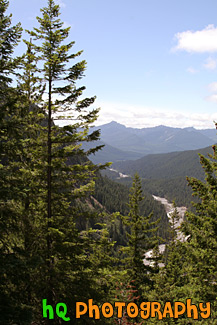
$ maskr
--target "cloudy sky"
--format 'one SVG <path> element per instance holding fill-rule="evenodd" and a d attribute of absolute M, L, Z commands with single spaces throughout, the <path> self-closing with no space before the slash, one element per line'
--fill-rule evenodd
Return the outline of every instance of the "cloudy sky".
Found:
<path fill-rule="evenodd" d="M 213 0 L 93 0 L 59 0 L 55 1 L 61 6 L 61 19 L 65 22 L 65 26 L 71 26 L 70 40 L 75 40 L 74 51 L 84 50 L 81 58 L 87 61 L 86 77 L 82 81 L 86 88 L 85 96 L 97 96 L 96 106 L 102 108 L 97 124 L 103 124 L 114 120 L 125 125 L 140 128 L 161 125 L 180 127 L 193 126 L 197 128 L 214 128 L 213 121 L 217 121 L 217 1 Z M 28 28 L 37 27 L 36 15 L 40 15 L 40 8 L 47 5 L 47 0 L 10 0 L 9 12 L 13 13 L 13 23 L 20 21 L 24 29 Z M 18 48 L 21 52 L 22 45 Z"/>

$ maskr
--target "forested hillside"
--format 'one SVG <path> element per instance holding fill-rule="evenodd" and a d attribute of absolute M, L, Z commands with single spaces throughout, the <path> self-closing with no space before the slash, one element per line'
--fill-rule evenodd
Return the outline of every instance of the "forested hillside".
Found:
<path fill-rule="evenodd" d="M 95 143 L 95 144 L 104 146 L 101 150 L 96 153 L 91 155 L 90 158 L 94 163 L 100 163 L 113 162 L 121 160 L 137 159 L 142 157 L 143 156 L 141 153 L 137 153 L 132 151 L 125 151 L 118 149 L 113 146 L 104 143 L 104 142 L 100 140 Z M 92 146 L 89 144 L 83 143 L 83 147 L 84 147 L 86 151 L 88 149 Z M 95 128 L 98 129 L 100 128 Z"/>
<path fill-rule="evenodd" d="M 163 178 L 161 179 L 185 176 L 189 176 L 196 177 L 202 179 L 204 178 L 204 173 L 200 166 L 200 162 L 198 153 L 206 155 L 212 152 L 212 147 L 207 147 L 202 149 L 177 152 L 163 154 L 149 155 L 139 159 L 135 161 L 129 161 L 117 162 L 112 165 L 112 167 L 122 172 L 122 173 L 132 175 L 136 172 L 138 172 L 142 178 L 148 179 L 152 179 Z"/>
<path fill-rule="evenodd" d="M 128 215 L 129 211 L 128 203 L 129 193 L 129 186 L 125 186 L 121 184 L 115 182 L 106 177 L 99 176 L 96 181 L 94 196 L 104 209 L 110 213 L 119 212 L 123 215 Z M 160 218 L 158 234 L 164 239 L 168 239 L 168 229 L 169 225 L 167 216 L 164 208 L 159 202 L 155 201 L 150 193 L 143 191 L 144 200 L 143 201 L 140 208 L 143 215 L 147 217 L 153 212 L 152 221 L 155 221 Z M 115 236 L 110 231 L 111 237 Z M 118 236 L 119 229 L 117 229 L 116 232 Z M 127 234 L 121 234 L 121 236 L 125 235 Z M 126 245 L 126 238 L 125 243 Z M 97 208 L 97 202 L 96 205 Z"/>
<path fill-rule="evenodd" d="M 212 152 L 211 146 L 197 150 L 192 150 L 181 152 L 177 152 L 165 154 L 149 155 L 134 161 L 117 162 L 112 165 L 116 170 L 128 175 L 134 175 L 135 171 L 139 173 L 142 179 L 142 184 L 143 190 L 148 192 L 148 193 L 167 198 L 171 202 L 175 199 L 176 205 L 183 205 L 189 207 L 191 206 L 192 199 L 192 192 L 186 179 L 187 176 L 191 177 L 195 177 L 203 181 L 205 175 L 204 171 L 201 167 L 199 153 L 200 153 L 206 156 Z M 105 172 L 114 180 L 117 179 L 117 173 L 108 171 Z M 118 179 L 118 181 L 130 185 L 129 179 Z"/>

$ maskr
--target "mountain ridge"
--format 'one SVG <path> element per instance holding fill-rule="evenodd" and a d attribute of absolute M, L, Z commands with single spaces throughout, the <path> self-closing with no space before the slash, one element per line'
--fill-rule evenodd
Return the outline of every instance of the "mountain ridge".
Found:
<path fill-rule="evenodd" d="M 169 153 L 155 154 L 147 155 L 143 157 L 136 160 L 131 160 L 120 162 L 114 163 L 112 167 L 125 174 L 128 174 L 132 176 L 137 171 L 143 179 L 154 179 L 159 178 L 163 179 L 177 177 L 184 177 L 188 176 L 197 178 L 202 179 L 204 175 L 204 172 L 200 165 L 199 153 L 205 156 L 212 153 L 212 147 L 199 148 L 201 149 L 182 151 L 183 152 L 178 151 Z"/>
<path fill-rule="evenodd" d="M 151 154 L 169 153 L 179 151 L 194 150 L 207 147 L 217 142 L 216 129 L 196 129 L 192 127 L 180 128 L 175 128 L 162 125 L 140 129 L 138 128 L 127 127 L 117 122 L 113 121 L 93 128 L 93 130 L 101 129 L 101 137 L 100 144 L 104 144 L 105 146 L 101 152 L 89 158 L 95 163 L 103 163 L 107 161 L 117 162 L 130 159 L 135 160 L 144 156 Z"/>
<path fill-rule="evenodd" d="M 138 172 L 142 180 L 142 189 L 152 194 L 166 198 L 171 202 L 175 199 L 176 204 L 191 207 L 191 201 L 194 200 L 191 189 L 188 185 L 186 177 L 194 177 L 203 181 L 205 176 L 204 169 L 201 167 L 199 153 L 207 157 L 211 154 L 213 154 L 213 150 L 211 146 L 195 150 L 193 150 L 160 154 L 154 154 L 145 156 L 137 160 L 132 161 L 118 162 L 114 163 L 112 167 L 119 172 L 130 176 L 128 178 L 118 179 L 119 174 L 106 170 L 105 172 L 108 176 L 125 184 L 130 183 L 133 175 Z"/>

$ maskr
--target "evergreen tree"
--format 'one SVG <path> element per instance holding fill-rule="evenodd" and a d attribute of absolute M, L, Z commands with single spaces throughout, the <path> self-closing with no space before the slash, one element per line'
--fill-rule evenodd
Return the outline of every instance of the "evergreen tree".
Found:
<path fill-rule="evenodd" d="M 39 305 L 42 298 L 47 298 L 49 303 L 53 305 L 61 300 L 63 300 L 73 307 L 75 301 L 85 301 L 89 296 L 99 298 L 106 293 L 101 288 L 103 281 L 99 281 L 98 271 L 102 274 L 103 268 L 99 258 L 95 260 L 90 256 L 95 256 L 94 241 L 90 246 L 91 230 L 85 234 L 78 229 L 77 223 L 81 218 L 85 220 L 94 213 L 89 211 L 87 201 L 90 193 L 94 187 L 94 179 L 99 168 L 87 159 L 87 155 L 96 151 L 99 147 L 91 149 L 85 153 L 81 146 L 81 142 L 98 140 L 99 132 L 89 133 L 89 126 L 97 119 L 98 109 L 89 109 L 90 105 L 94 103 L 95 97 L 78 100 L 86 87 L 76 88 L 76 81 L 82 77 L 85 70 L 86 62 L 82 61 L 77 63 L 70 67 L 69 63 L 83 52 L 69 54 L 74 42 L 65 43 L 70 28 L 63 28 L 63 23 L 59 18 L 59 7 L 53 0 L 49 0 L 46 8 L 41 9 L 42 17 L 37 17 L 40 26 L 30 33 L 32 41 L 26 42 L 28 47 L 26 58 L 25 72 L 19 86 L 22 92 L 30 102 L 36 102 L 38 107 L 30 105 L 30 112 L 33 116 L 43 114 L 47 118 L 40 126 L 37 120 L 28 135 L 32 148 L 27 147 L 32 158 L 28 161 L 26 170 L 33 182 L 31 190 L 34 194 L 28 196 L 28 208 L 24 209 L 27 214 L 33 214 L 34 226 L 40 236 L 40 242 L 37 246 L 37 253 L 41 260 L 40 264 L 35 271 L 35 289 L 34 296 Z M 95 240 L 95 245 L 102 245 L 105 251 L 110 244 L 103 226 L 98 232 L 99 239 Z M 35 72 L 39 71 L 38 67 L 42 60 L 43 65 L 40 69 L 39 77 L 43 79 L 45 84 L 45 94 L 42 102 L 41 92 L 36 86 Z M 75 120 L 74 124 L 68 124 L 61 128 L 54 124 L 55 119 L 68 121 Z M 32 134 L 32 130 L 36 130 L 36 134 Z M 44 284 L 40 279 L 44 278 Z M 104 258 L 103 253 L 100 258 Z"/>
<path fill-rule="evenodd" d="M 17 87 L 20 94 L 19 94 L 22 99 L 21 106 L 25 106 L 27 102 L 28 110 L 24 113 L 29 114 L 33 109 L 33 104 L 40 104 L 42 101 L 42 97 L 44 93 L 45 89 L 45 84 L 43 84 L 43 80 L 40 76 L 40 70 L 38 66 L 37 66 L 39 59 L 36 54 L 33 48 L 32 40 L 29 41 L 23 40 L 27 47 L 27 51 L 20 59 L 20 69 L 16 73 L 18 80 Z M 35 114 L 36 112 L 36 106 L 35 108 Z M 39 106 L 37 110 L 39 111 Z"/>
<path fill-rule="evenodd" d="M 186 241 L 182 243 L 175 238 L 173 238 L 168 246 L 168 253 L 165 268 L 163 268 L 156 280 L 155 291 L 156 289 L 154 298 L 159 297 L 162 302 L 169 301 L 181 301 L 185 303 L 187 298 L 191 298 L 193 304 L 197 304 L 201 302 L 211 302 L 211 317 L 206 320 L 198 318 L 198 324 L 203 323 L 211 324 L 216 324 L 216 300 L 217 288 L 216 277 L 217 273 L 216 252 L 217 244 L 216 237 L 217 233 L 216 212 L 216 197 L 217 189 L 216 172 L 217 166 L 216 162 L 217 156 L 217 148 L 213 145 L 213 154 L 207 158 L 200 154 L 200 162 L 204 171 L 206 176 L 204 182 L 195 178 L 187 178 L 189 185 L 192 189 L 193 195 L 197 197 L 197 202 L 193 202 L 194 211 L 187 211 L 185 221 L 182 223 L 181 230 L 185 235 Z M 190 320 L 182 318 L 176 320 L 168 319 L 164 321 L 168 323 L 173 323 L 184 324 Z"/>
<path fill-rule="evenodd" d="M 1 23 L 0 28 L 0 34 L 1 38 L 0 45 L 0 75 L 1 87 L 7 85 L 12 81 L 11 73 L 14 73 L 15 68 L 18 61 L 12 57 L 14 50 L 18 43 L 20 39 L 22 30 L 20 23 L 14 26 L 11 26 L 12 15 L 8 16 L 5 14 L 9 4 L 9 0 L 0 0 L 0 19 Z"/>
<path fill-rule="evenodd" d="M 19 78 L 17 90 L 9 88 L 10 77 L 9 72 L 13 72 L 14 62 L 11 58 L 13 47 L 20 36 L 21 31 L 19 25 L 9 30 L 9 20 L 2 18 L 1 28 L 5 24 L 5 32 L 2 28 L 2 40 L 6 40 L 2 52 L 9 56 L 2 55 L 2 81 L 0 154 L 1 192 L 0 210 L 1 214 L 1 273 L 4 274 L 0 282 L 1 292 L 0 306 L 2 311 L 0 320 L 2 324 L 24 324 L 32 322 L 43 323 L 41 315 L 41 300 L 46 297 L 52 305 L 63 300 L 72 307 L 70 316 L 74 317 L 74 301 L 84 301 L 91 297 L 99 301 L 108 293 L 107 273 L 105 267 L 110 260 L 108 252 L 111 245 L 104 225 L 98 225 L 98 230 L 79 231 L 76 221 L 97 215 L 89 210 L 88 196 L 94 187 L 94 177 L 100 168 L 89 161 L 87 155 L 96 151 L 99 147 L 91 149 L 85 153 L 80 143 L 98 139 L 99 131 L 89 134 L 89 125 L 95 121 L 99 110 L 97 109 L 90 110 L 89 106 L 94 103 L 95 97 L 78 100 L 86 87 L 76 88 L 76 80 L 80 79 L 84 73 L 86 62 L 82 61 L 68 68 L 70 59 L 74 59 L 82 53 L 68 54 L 74 42 L 63 44 L 69 33 L 69 28 L 64 29 L 59 18 L 59 7 L 52 1 L 48 1 L 48 7 L 42 9 L 42 18 L 37 17 L 41 27 L 30 33 L 35 40 L 26 41 L 28 51 L 19 62 L 22 72 L 15 71 Z M 60 128 L 54 124 L 54 118 L 75 120 L 74 124 Z M 2 14 L 6 10 L 8 1 L 1 1 Z M 59 323 L 59 318 L 52 322 L 47 319 L 47 323 Z M 44 63 L 42 68 L 38 69 L 41 59 Z M 42 95 L 47 93 L 47 99 L 43 100 Z M 39 39 L 39 46 L 33 43 Z M 13 29 L 17 35 L 12 34 Z M 71 116 L 66 116 L 69 111 Z"/>
<path fill-rule="evenodd" d="M 193 195 L 198 197 L 199 202 L 193 204 L 195 212 L 188 211 L 186 214 L 186 220 L 183 226 L 183 230 L 188 237 L 187 248 L 187 258 L 188 266 L 185 271 L 188 275 L 189 282 L 187 287 L 193 297 L 195 302 L 203 301 L 205 302 L 210 301 L 215 305 L 217 293 L 217 222 L 216 216 L 217 210 L 217 203 L 216 199 L 217 187 L 217 181 L 216 177 L 217 173 L 217 166 L 216 162 L 217 158 L 217 149 L 215 145 L 213 147 L 213 154 L 207 158 L 200 154 L 200 162 L 205 172 L 205 181 L 201 181 L 195 178 L 188 178 L 188 181 L 193 191 Z M 213 311 L 213 317 L 216 318 L 215 314 Z"/>
<path fill-rule="evenodd" d="M 14 50 L 20 39 L 22 30 L 20 24 L 11 27 L 12 15 L 5 15 L 9 2 L 5 0 L 1 0 L 0 3 L 0 191 L 0 271 L 1 275 L 0 280 L 0 324 L 9 324 L 28 321 L 29 317 L 28 308 L 25 303 L 21 304 L 23 277 L 19 277 L 23 266 L 20 254 L 19 247 L 20 232 L 19 221 L 21 211 L 19 203 L 19 199 L 20 185 L 16 177 L 17 165 L 21 143 L 20 141 L 22 132 L 20 128 L 19 111 L 17 104 L 18 100 L 18 95 L 15 89 L 11 88 L 11 82 L 15 74 L 15 70 L 20 60 L 12 57 Z M 20 287 L 20 292 L 17 288 Z"/>
<path fill-rule="evenodd" d="M 145 252 L 146 252 L 154 248 L 157 244 L 155 233 L 157 229 L 157 224 L 160 220 L 153 222 L 151 221 L 152 213 L 148 217 L 144 217 L 140 210 L 141 203 L 144 199 L 142 196 L 141 182 L 138 174 L 135 174 L 132 187 L 130 190 L 129 201 L 129 207 L 130 211 L 128 217 L 124 221 L 128 226 L 130 230 L 128 234 L 129 241 L 128 246 L 125 250 L 127 254 L 127 268 L 129 279 L 129 286 L 131 294 L 130 300 L 135 302 L 144 301 L 148 298 L 147 295 L 148 292 L 152 286 L 152 275 L 153 269 L 148 263 L 144 263 Z"/>

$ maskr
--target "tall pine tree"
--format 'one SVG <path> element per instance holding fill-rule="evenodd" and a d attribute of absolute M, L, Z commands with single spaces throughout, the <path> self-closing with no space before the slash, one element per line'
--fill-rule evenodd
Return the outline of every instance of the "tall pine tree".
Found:
<path fill-rule="evenodd" d="M 75 54 L 69 53 L 74 43 L 64 44 L 69 32 L 69 28 L 64 29 L 59 17 L 59 7 L 52 1 L 48 1 L 48 7 L 42 9 L 42 18 L 38 18 L 40 27 L 30 32 L 32 39 L 26 42 L 27 51 L 23 58 L 15 61 L 11 57 L 13 48 L 20 37 L 21 30 L 19 25 L 10 28 L 10 17 L 3 16 L 9 2 L 1 1 L 2 17 L 2 51 L 1 88 L 1 131 L 0 147 L 1 199 L 0 204 L 1 222 L 1 271 L 2 277 L 0 283 L 2 294 L 0 299 L 2 324 L 27 324 L 32 322 L 42 323 L 41 308 L 41 300 L 46 297 L 52 305 L 63 300 L 71 307 L 72 318 L 74 301 L 84 301 L 91 297 L 99 301 L 109 289 L 103 278 L 106 265 L 108 249 L 110 245 L 107 232 L 104 225 L 99 225 L 97 230 L 80 231 L 77 220 L 86 219 L 95 215 L 89 208 L 88 197 L 94 186 L 94 179 L 99 168 L 87 159 L 88 154 L 95 152 L 99 147 L 84 152 L 81 142 L 97 140 L 100 132 L 89 133 L 89 127 L 97 118 L 99 109 L 88 109 L 94 103 L 95 97 L 78 100 L 86 87 L 76 88 L 76 81 L 82 77 L 85 70 L 86 62 L 82 61 L 70 66 L 70 61 L 81 55 L 82 51 Z M 22 70 L 15 72 L 19 78 L 17 89 L 9 88 L 9 82 L 15 65 Z M 67 119 L 74 122 L 61 128 L 54 123 L 55 119 Z M 52 322 L 47 319 L 47 323 L 59 323 L 59 318 Z M 40 45 L 36 45 L 38 39 Z"/>
<path fill-rule="evenodd" d="M 130 301 L 138 302 L 148 300 L 147 292 L 151 289 L 152 285 L 152 279 L 153 267 L 148 264 L 150 263 L 144 263 L 145 253 L 146 252 L 154 248 L 158 243 L 156 233 L 158 220 L 154 222 L 151 221 L 152 213 L 147 217 L 140 211 L 141 203 L 144 199 L 142 196 L 141 182 L 138 174 L 135 174 L 133 181 L 133 184 L 130 190 L 129 201 L 129 207 L 130 211 L 128 217 L 124 217 L 124 222 L 128 227 L 129 231 L 127 235 L 129 239 L 128 245 L 125 251 L 127 254 L 127 262 L 126 269 L 127 267 L 131 296 Z"/>
<path fill-rule="evenodd" d="M 90 243 L 89 235 L 85 235 L 78 230 L 77 225 L 78 218 L 88 218 L 87 201 L 89 194 L 94 188 L 94 179 L 99 168 L 87 159 L 87 155 L 96 151 L 99 147 L 91 149 L 85 153 L 82 147 L 82 142 L 87 141 L 97 140 L 100 132 L 89 133 L 89 126 L 96 120 L 99 109 L 89 109 L 90 105 L 94 103 L 95 97 L 78 100 L 86 87 L 76 88 L 76 81 L 82 77 L 85 70 L 86 62 L 82 61 L 70 66 L 70 62 L 81 55 L 82 51 L 75 54 L 69 53 L 75 42 L 66 43 L 70 28 L 63 28 L 63 23 L 59 18 L 59 7 L 53 0 L 49 0 L 47 7 L 41 9 L 42 17 L 37 17 L 39 27 L 30 32 L 33 42 L 27 42 L 30 64 L 32 59 L 30 54 L 37 53 L 36 61 L 40 67 L 40 76 L 45 84 L 45 94 L 42 101 L 37 103 L 39 112 L 43 112 L 46 118 L 36 138 L 36 150 L 32 145 L 31 175 L 36 174 L 37 193 L 29 203 L 34 209 L 40 223 L 41 238 L 39 247 L 42 263 L 38 275 L 44 276 L 45 283 L 38 283 L 38 291 L 37 296 L 41 298 L 46 297 L 49 303 L 53 305 L 60 300 L 64 300 L 73 306 L 75 301 L 84 301 L 88 296 L 99 297 L 100 289 L 100 281 L 97 281 L 97 269 L 93 270 L 97 263 L 91 257 L 96 251 L 87 245 Z M 61 128 L 54 123 L 56 119 L 71 122 Z M 104 230 L 102 229 L 102 242 L 105 242 Z M 36 68 L 31 64 L 32 71 Z M 27 97 L 31 98 L 27 91 Z M 95 243 L 99 243 L 99 238 Z"/>

